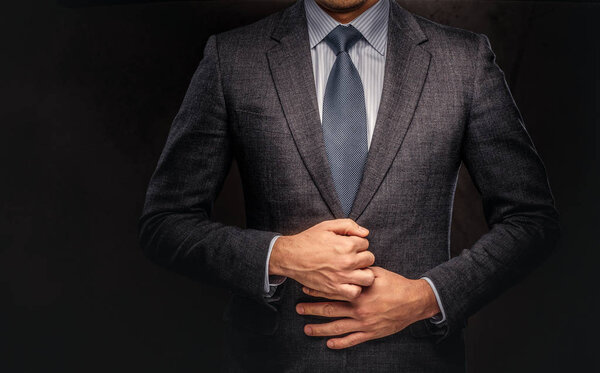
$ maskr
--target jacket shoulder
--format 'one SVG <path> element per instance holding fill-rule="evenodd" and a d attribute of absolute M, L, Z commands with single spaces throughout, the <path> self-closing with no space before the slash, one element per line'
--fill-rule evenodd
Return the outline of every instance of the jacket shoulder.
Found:
<path fill-rule="evenodd" d="M 277 24 L 285 9 L 278 11 L 249 24 L 240 26 L 224 31 L 215 34 L 220 51 L 227 54 L 232 51 L 244 53 L 251 50 L 263 50 L 266 46 L 271 45 L 271 40 L 270 35 Z"/>
<path fill-rule="evenodd" d="M 437 54 L 444 54 L 454 58 L 465 58 L 469 59 L 476 55 L 477 53 L 480 40 L 484 35 L 470 30 L 452 26 L 439 23 L 419 15 L 413 14 L 415 20 L 424 32 L 428 39 L 425 47 L 431 52 Z"/>

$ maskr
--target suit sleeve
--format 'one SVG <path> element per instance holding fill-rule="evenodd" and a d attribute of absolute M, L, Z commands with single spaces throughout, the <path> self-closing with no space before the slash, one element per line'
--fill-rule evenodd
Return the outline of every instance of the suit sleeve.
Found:
<path fill-rule="evenodd" d="M 148 186 L 142 213 L 138 225 L 139 242 L 145 254 L 156 263 L 180 274 L 224 288 L 264 303 L 264 292 L 265 266 L 269 244 L 277 232 L 248 229 L 227 225 L 211 220 L 210 216 L 214 201 L 220 190 L 231 165 L 232 149 L 228 131 L 228 118 L 222 86 L 216 35 L 211 35 L 206 44 L 203 56 L 193 76 L 178 112 L 173 120 L 166 142 Z"/>
<path fill-rule="evenodd" d="M 554 250 L 560 237 L 559 217 L 544 166 L 525 127 L 520 113 L 512 97 L 502 71 L 497 64 L 488 39 L 485 35 L 479 33 L 470 113 L 465 130 L 462 147 L 462 159 L 482 197 L 484 214 L 490 230 L 479 239 L 471 248 L 463 250 L 461 254 L 433 268 L 422 275 L 429 278 L 435 285 L 445 309 L 447 320 L 441 339 L 465 327 L 467 318 L 527 274 Z"/>

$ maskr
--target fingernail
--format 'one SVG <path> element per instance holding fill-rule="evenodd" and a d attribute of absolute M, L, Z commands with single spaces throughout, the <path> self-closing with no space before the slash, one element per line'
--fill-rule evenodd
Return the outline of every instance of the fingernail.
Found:
<path fill-rule="evenodd" d="M 307 326 L 306 329 L 306 334 L 310 335 L 311 333 L 312 335 L 312 328 L 309 326 Z"/>
<path fill-rule="evenodd" d="M 297 312 L 301 314 L 304 313 L 304 309 L 303 306 L 297 306 Z"/>
<path fill-rule="evenodd" d="M 335 342 L 331 340 L 327 341 L 327 343 L 328 347 L 333 348 L 335 346 Z"/>

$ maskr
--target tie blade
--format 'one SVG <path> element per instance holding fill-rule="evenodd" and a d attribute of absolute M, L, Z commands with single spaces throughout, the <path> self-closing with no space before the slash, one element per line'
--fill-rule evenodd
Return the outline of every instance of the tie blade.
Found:
<path fill-rule="evenodd" d="M 347 53 L 340 53 L 336 58 L 327 82 L 323 104 L 323 131 L 326 150 L 335 187 L 344 212 L 348 216 L 358 190 L 361 180 L 368 150 L 367 143 L 367 128 L 366 109 L 363 86 L 358 72 Z"/>

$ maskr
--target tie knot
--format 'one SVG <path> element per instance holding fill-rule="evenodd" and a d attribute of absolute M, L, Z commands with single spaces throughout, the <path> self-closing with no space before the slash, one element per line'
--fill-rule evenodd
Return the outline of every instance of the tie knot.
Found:
<path fill-rule="evenodd" d="M 356 42 L 362 38 L 362 34 L 352 25 L 344 26 L 340 24 L 333 29 L 324 39 L 337 56 L 340 52 L 347 52 Z"/>

